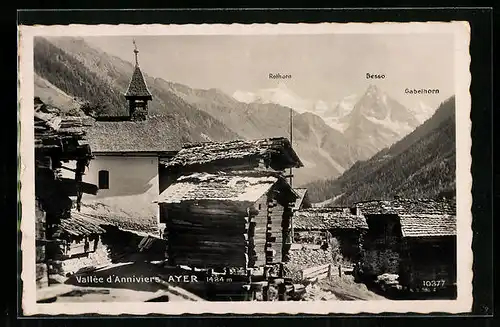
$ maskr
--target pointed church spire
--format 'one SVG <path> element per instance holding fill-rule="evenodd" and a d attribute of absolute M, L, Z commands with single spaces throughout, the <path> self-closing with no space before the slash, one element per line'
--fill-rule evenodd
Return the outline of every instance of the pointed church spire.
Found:
<path fill-rule="evenodd" d="M 129 114 L 132 120 L 143 120 L 147 118 L 148 113 L 148 109 L 147 102 L 152 100 L 152 96 L 150 92 L 147 87 L 144 77 L 138 63 L 138 52 L 137 45 L 134 38 L 133 42 L 134 46 L 135 66 L 134 70 L 129 86 L 125 95 L 126 98 L 129 102 Z"/>

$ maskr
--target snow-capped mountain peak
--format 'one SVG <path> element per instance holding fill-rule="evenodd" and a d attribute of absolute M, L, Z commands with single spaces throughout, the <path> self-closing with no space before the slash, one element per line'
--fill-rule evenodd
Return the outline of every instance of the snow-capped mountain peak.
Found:
<path fill-rule="evenodd" d="M 263 104 L 272 103 L 284 106 L 289 107 L 301 113 L 311 111 L 315 106 L 313 101 L 307 99 L 303 99 L 290 89 L 284 82 L 279 82 L 276 87 L 259 90 L 255 93 L 242 91 L 237 91 L 233 93 L 233 98 L 240 102 L 249 103 L 258 103 Z"/>
<path fill-rule="evenodd" d="M 365 93 L 365 96 L 375 96 L 380 93 L 381 93 L 380 89 L 374 84 L 370 84 L 367 89 Z"/>
<path fill-rule="evenodd" d="M 349 114 L 352 110 L 359 99 L 359 95 L 355 94 L 353 94 L 343 98 L 339 101 L 333 104 L 330 110 L 326 113 L 325 114 L 326 117 L 333 118 L 339 118 L 339 119 Z"/>
<path fill-rule="evenodd" d="M 370 147 L 374 150 L 382 148 L 392 144 L 406 135 L 413 130 L 420 124 L 413 111 L 409 109 L 388 95 L 378 87 L 374 85 L 370 85 L 362 97 L 358 100 L 353 109 L 342 121 L 342 122 L 348 126 L 344 133 L 354 144 Z"/>
<path fill-rule="evenodd" d="M 240 102 L 246 103 L 250 103 L 255 102 L 257 98 L 255 94 L 251 92 L 241 91 L 238 90 L 233 93 L 232 97 L 236 100 Z"/>

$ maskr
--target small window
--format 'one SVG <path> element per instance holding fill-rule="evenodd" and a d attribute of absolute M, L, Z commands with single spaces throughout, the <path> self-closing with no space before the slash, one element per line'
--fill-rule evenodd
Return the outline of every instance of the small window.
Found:
<path fill-rule="evenodd" d="M 109 189 L 109 171 L 104 170 L 100 170 L 98 174 L 98 185 L 99 189 Z"/>
<path fill-rule="evenodd" d="M 258 204 L 258 210 L 261 210 L 261 204 Z"/>

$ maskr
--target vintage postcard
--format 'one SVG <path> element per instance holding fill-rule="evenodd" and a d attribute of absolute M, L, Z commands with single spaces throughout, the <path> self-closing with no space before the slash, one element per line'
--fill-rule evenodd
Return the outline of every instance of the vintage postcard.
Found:
<path fill-rule="evenodd" d="M 472 304 L 471 155 L 469 23 L 465 22 L 383 23 L 338 24 L 118 25 L 19 26 L 19 98 L 22 265 L 22 314 L 90 314 L 261 314 L 400 313 L 469 312 Z"/>

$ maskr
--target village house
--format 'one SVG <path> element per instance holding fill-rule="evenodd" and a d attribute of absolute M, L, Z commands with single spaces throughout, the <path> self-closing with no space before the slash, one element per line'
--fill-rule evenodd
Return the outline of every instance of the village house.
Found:
<path fill-rule="evenodd" d="M 99 191 L 97 195 L 85 197 L 85 205 L 81 208 L 82 213 L 87 213 L 122 229 L 154 235 L 158 235 L 159 212 L 158 207 L 154 202 L 160 192 L 159 179 L 159 171 L 160 161 L 172 157 L 181 147 L 181 140 L 165 127 L 168 117 L 161 115 L 153 115 L 149 113 L 148 102 L 152 100 L 152 95 L 147 86 L 138 62 L 138 50 L 135 48 L 135 66 L 129 86 L 124 96 L 128 103 L 128 116 L 96 117 L 86 129 L 88 142 L 91 148 L 94 159 L 89 166 L 84 180 L 97 184 Z"/>
<path fill-rule="evenodd" d="M 366 278 L 373 278 L 382 274 L 386 273 L 399 275 L 399 284 L 414 289 L 453 286 L 456 282 L 456 214 L 455 203 L 450 200 L 412 199 L 403 199 L 397 198 L 391 201 L 369 201 L 356 204 L 355 210 L 366 217 L 369 228 L 363 242 L 363 253 L 360 266 L 362 275 Z"/>
<path fill-rule="evenodd" d="M 413 215 L 404 215 L 400 216 L 401 229 L 402 235 L 402 249 L 400 259 L 401 264 L 399 274 L 399 280 L 400 284 L 413 288 L 439 288 L 456 286 L 456 217 L 451 215 L 431 215 L 415 214 Z"/>
<path fill-rule="evenodd" d="M 333 253 L 339 259 L 354 263 L 358 261 L 361 254 L 361 247 L 363 236 L 368 231 L 368 226 L 363 215 L 354 215 L 349 208 L 311 208 L 296 211 L 293 217 L 294 239 L 294 243 L 319 245 L 325 248 L 335 248 Z"/>
<path fill-rule="evenodd" d="M 247 268 L 261 266 L 282 261 L 288 250 L 289 219 L 291 215 L 291 205 L 296 199 L 296 195 L 283 177 L 276 173 L 265 171 L 232 171 L 234 172 L 194 173 L 181 177 L 171 185 L 160 195 L 158 202 L 162 209 L 168 233 L 168 257 L 170 264 L 212 268 L 234 267 Z"/>
<path fill-rule="evenodd" d="M 248 267 L 280 262 L 286 259 L 291 241 L 290 231 L 292 210 L 299 196 L 295 193 L 286 180 L 285 169 L 301 167 L 302 163 L 286 138 L 271 138 L 258 140 L 239 140 L 224 142 L 208 142 L 186 145 L 171 159 L 163 162 L 164 167 L 160 184 L 161 194 L 158 200 L 161 214 L 160 222 L 166 224 L 166 236 L 168 240 L 168 255 L 172 262 L 203 266 L 210 265 Z M 196 242 L 203 244 L 197 258 L 193 252 Z M 185 221 L 196 222 L 196 227 L 186 227 Z M 231 248 L 235 257 L 228 254 Z M 235 235 L 229 235 L 227 231 L 232 231 Z M 193 241 L 187 243 L 184 239 Z"/>
<path fill-rule="evenodd" d="M 84 233 L 79 235 L 83 242 L 95 237 L 100 233 L 100 229 L 94 230 L 90 227 L 77 227 L 80 223 L 73 215 L 72 207 L 80 208 L 81 197 L 85 193 L 96 195 L 98 186 L 81 181 L 85 170 L 92 158 L 90 146 L 85 143 L 85 135 L 81 119 L 74 117 L 67 117 L 61 116 L 58 110 L 43 103 L 38 97 L 34 99 L 35 176 L 35 205 L 36 255 L 36 270 L 37 286 L 41 288 L 49 285 L 49 276 L 59 274 L 60 255 L 68 245 L 63 235 L 65 227 L 71 230 L 80 230 L 84 229 Z M 66 170 L 74 174 L 73 178 L 63 177 L 62 170 Z M 74 168 L 68 168 L 69 163 L 74 163 Z M 74 204 L 72 198 L 76 199 Z"/>

